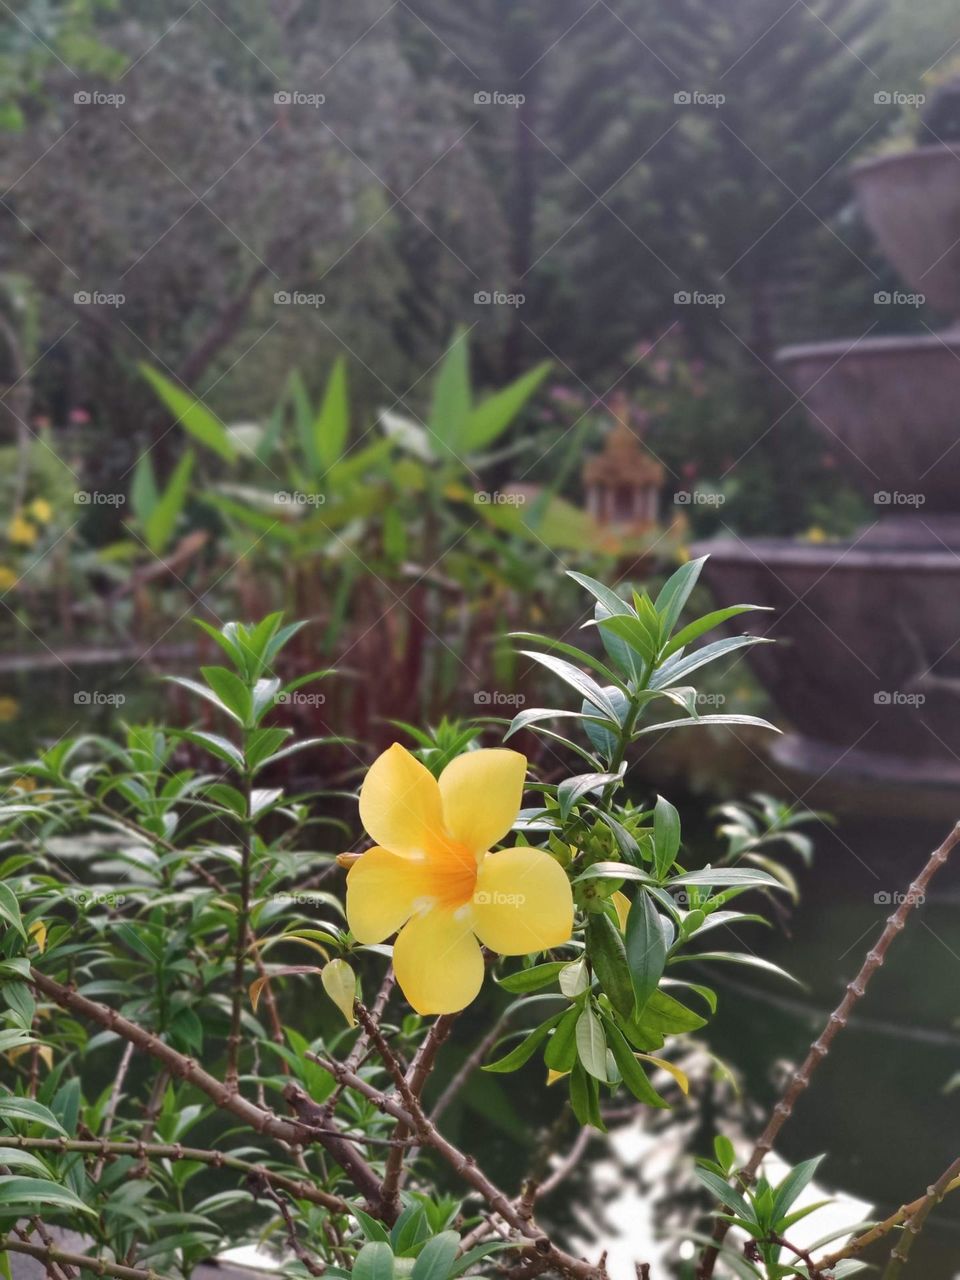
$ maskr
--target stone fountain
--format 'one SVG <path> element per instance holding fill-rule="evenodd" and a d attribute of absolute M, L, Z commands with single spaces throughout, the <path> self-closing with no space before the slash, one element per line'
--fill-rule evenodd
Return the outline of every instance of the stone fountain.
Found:
<path fill-rule="evenodd" d="M 697 548 L 711 554 L 705 575 L 720 604 L 747 602 L 774 607 L 753 630 L 780 642 L 753 648 L 750 659 L 791 729 L 772 751 L 776 761 L 813 782 L 826 777 L 861 797 L 921 786 L 920 796 L 955 799 L 960 781 L 960 329 L 916 336 L 878 337 L 787 347 L 777 354 L 786 377 L 854 481 L 875 505 L 876 518 L 846 544 L 805 544 L 786 539 L 754 540 L 723 539 Z M 863 162 L 852 171 L 856 193 L 870 229 L 907 286 L 950 316 L 960 314 L 960 144 L 937 143 Z"/>

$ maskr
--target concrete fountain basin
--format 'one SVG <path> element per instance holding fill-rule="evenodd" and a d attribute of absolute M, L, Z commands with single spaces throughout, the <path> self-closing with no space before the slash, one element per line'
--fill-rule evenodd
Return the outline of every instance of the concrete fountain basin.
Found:
<path fill-rule="evenodd" d="M 748 660 L 783 715 L 778 723 L 795 731 L 776 745 L 775 757 L 813 777 L 833 772 L 878 784 L 892 782 L 952 788 L 960 784 L 960 559 L 950 550 L 883 549 L 858 543 L 810 545 L 783 539 L 724 539 L 694 547 L 694 554 L 710 554 L 704 573 L 720 606 L 744 602 L 772 606 L 773 613 L 744 616 L 745 629 L 778 641 L 748 650 Z"/>
<path fill-rule="evenodd" d="M 778 352 L 778 361 L 795 393 L 802 398 L 813 422 L 832 445 L 844 470 L 870 498 L 878 493 L 878 515 L 884 506 L 923 513 L 956 511 L 960 494 L 960 329 L 937 335 L 868 338 L 791 346 Z"/>
<path fill-rule="evenodd" d="M 868 160 L 855 166 L 850 173 L 864 217 L 888 260 L 892 263 L 911 290 L 921 293 L 936 307 L 955 317 L 960 311 L 960 144 L 935 144 Z"/>

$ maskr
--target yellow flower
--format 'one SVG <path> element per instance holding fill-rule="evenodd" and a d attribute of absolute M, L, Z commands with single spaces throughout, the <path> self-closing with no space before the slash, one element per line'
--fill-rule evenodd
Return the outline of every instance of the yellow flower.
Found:
<path fill-rule="evenodd" d="M 0 723 L 7 723 L 15 719 L 19 713 L 19 704 L 17 700 L 11 697 L 0 697 Z"/>
<path fill-rule="evenodd" d="M 17 514 L 12 518 L 7 527 L 7 538 L 12 544 L 29 547 L 33 545 L 36 541 L 38 534 L 36 527 L 21 515 Z"/>
<path fill-rule="evenodd" d="M 482 985 L 484 964 L 479 942 L 502 955 L 521 955 L 558 946 L 570 939 L 573 921 L 572 891 L 564 870 L 544 850 L 528 847 L 489 852 L 513 827 L 519 810 L 526 770 L 526 757 L 507 749 L 480 749 L 455 758 L 437 779 L 403 747 L 395 743 L 372 764 L 360 792 L 360 817 L 377 846 L 360 856 L 347 877 L 347 919 L 359 943 L 378 944 L 400 929 L 393 955 L 396 978 L 410 1005 L 421 1014 L 453 1013 L 475 999 Z"/>
<path fill-rule="evenodd" d="M 41 524 L 45 524 L 49 522 L 53 514 L 53 510 L 49 502 L 41 497 L 37 497 L 30 505 L 29 512 L 36 521 Z"/>
<path fill-rule="evenodd" d="M 16 571 L 5 565 L 0 565 L 0 591 L 8 591 L 16 585 L 18 578 Z"/>

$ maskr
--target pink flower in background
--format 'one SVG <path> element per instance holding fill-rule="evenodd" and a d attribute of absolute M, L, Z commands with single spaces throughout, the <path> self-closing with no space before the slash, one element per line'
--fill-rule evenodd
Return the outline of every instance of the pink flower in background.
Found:
<path fill-rule="evenodd" d="M 71 425 L 87 425 L 91 420 L 91 415 L 87 410 L 81 407 L 77 407 L 70 410 L 68 418 Z"/>

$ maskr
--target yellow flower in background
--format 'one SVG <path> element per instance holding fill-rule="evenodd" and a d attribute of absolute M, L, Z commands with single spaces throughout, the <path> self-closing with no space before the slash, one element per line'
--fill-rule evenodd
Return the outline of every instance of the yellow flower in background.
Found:
<path fill-rule="evenodd" d="M 12 544 L 28 547 L 33 545 L 37 541 L 38 531 L 34 525 L 19 513 L 12 518 L 7 527 L 7 538 Z"/>
<path fill-rule="evenodd" d="M 18 575 L 14 569 L 4 565 L 0 565 L 0 591 L 6 591 L 15 586 L 18 580 Z"/>
<path fill-rule="evenodd" d="M 42 497 L 37 497 L 29 506 L 28 511 L 37 522 L 41 524 L 45 524 L 49 522 L 53 514 L 53 510 L 50 503 Z"/>
<path fill-rule="evenodd" d="M 0 697 L 0 723 L 8 723 L 14 720 L 18 716 L 20 708 L 19 703 L 14 697 Z"/>
<path fill-rule="evenodd" d="M 394 948 L 394 967 L 398 983 L 411 1006 L 421 1014 L 453 1013 L 475 999 L 483 983 L 484 963 L 479 943 L 502 955 L 521 955 L 561 945 L 571 937 L 574 901 L 569 881 L 561 866 L 543 850 L 521 846 L 490 854 L 490 848 L 505 838 L 517 819 L 526 773 L 526 757 L 509 749 L 482 749 L 455 757 L 437 780 L 409 751 L 395 743 L 372 764 L 360 791 L 360 817 L 376 847 L 364 853 L 352 867 L 347 878 L 347 919 L 354 936 L 363 944 L 380 943 L 399 929 Z"/>

